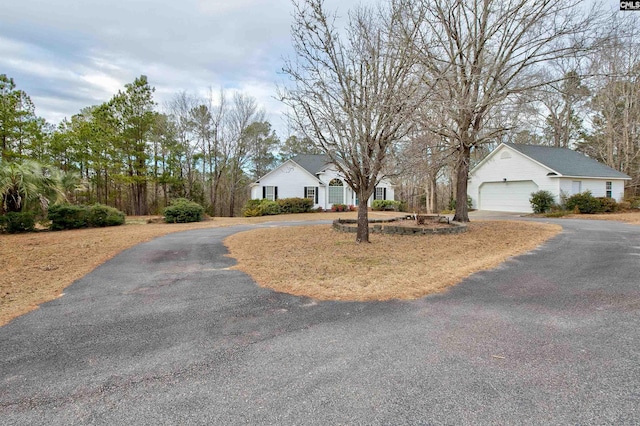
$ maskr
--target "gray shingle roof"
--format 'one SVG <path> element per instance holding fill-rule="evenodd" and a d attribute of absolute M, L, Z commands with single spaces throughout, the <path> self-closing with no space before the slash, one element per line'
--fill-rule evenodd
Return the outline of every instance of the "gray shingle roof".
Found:
<path fill-rule="evenodd" d="M 314 154 L 299 154 L 292 158 L 292 160 L 309 172 L 311 174 L 315 176 L 318 173 L 326 169 L 329 164 L 331 164 L 331 160 L 328 156 L 321 154 L 320 155 Z"/>
<path fill-rule="evenodd" d="M 543 165 L 564 176 L 579 177 L 629 179 L 629 176 L 588 157 L 583 154 L 569 149 L 535 145 L 529 145 L 509 143 L 504 144 L 508 146 Z"/>

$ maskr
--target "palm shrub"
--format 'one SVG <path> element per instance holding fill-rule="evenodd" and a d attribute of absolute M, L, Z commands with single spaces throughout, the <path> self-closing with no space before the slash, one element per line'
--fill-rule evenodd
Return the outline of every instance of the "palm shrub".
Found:
<path fill-rule="evenodd" d="M 531 193 L 531 197 L 529 201 L 535 214 L 539 214 L 549 212 L 554 205 L 555 201 L 553 196 L 550 191 L 543 190 Z"/>
<path fill-rule="evenodd" d="M 52 168 L 48 168 L 33 160 L 23 160 L 19 162 L 0 161 L 0 210 L 7 212 L 17 212 L 30 210 L 40 207 L 44 212 L 50 203 L 64 201 L 65 197 L 59 174 Z"/>
<path fill-rule="evenodd" d="M 166 223 L 182 223 L 197 222 L 202 220 L 202 216 L 204 212 L 204 208 L 200 205 L 184 198 L 179 198 L 172 201 L 171 205 L 165 208 L 163 212 Z"/>

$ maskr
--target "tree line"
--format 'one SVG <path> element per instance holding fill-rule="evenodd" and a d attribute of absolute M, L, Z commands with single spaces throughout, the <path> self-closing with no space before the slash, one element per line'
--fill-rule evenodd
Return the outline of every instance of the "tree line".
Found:
<path fill-rule="evenodd" d="M 133 215 L 157 214 L 175 198 L 187 198 L 201 204 L 210 215 L 234 216 L 248 198 L 247 185 L 273 168 L 275 164 L 298 153 L 316 152 L 308 140 L 292 136 L 282 143 L 253 97 L 240 93 L 228 96 L 224 91 L 202 98 L 183 92 L 177 93 L 161 111 L 153 97 L 154 89 L 144 75 L 128 84 L 108 101 L 100 105 L 87 107 L 55 126 L 36 116 L 35 106 L 27 94 L 18 88 L 12 78 L 0 74 L 0 139 L 2 143 L 0 166 L 7 170 L 30 159 L 29 166 L 20 168 L 25 172 L 32 170 L 36 161 L 42 174 L 56 175 L 69 201 L 83 204 L 102 203 Z M 4 210 L 10 210 L 8 205 L 3 200 Z"/>
<path fill-rule="evenodd" d="M 153 89 L 143 75 L 102 105 L 88 107 L 56 127 L 35 116 L 33 103 L 6 75 L 0 78 L 0 135 L 3 165 L 27 157 L 59 168 L 67 177 L 67 190 L 77 202 L 102 202 L 132 214 L 156 213 L 173 198 L 185 197 L 204 205 L 210 215 L 235 215 L 248 195 L 247 184 L 295 153 L 321 152 L 331 157 L 361 200 L 368 199 L 380 176 L 390 176 L 397 185 L 397 192 L 413 208 L 437 209 L 455 204 L 455 220 L 468 221 L 466 190 L 469 169 L 501 141 L 548 145 L 576 149 L 632 177 L 625 190 L 632 196 L 640 189 L 640 24 L 633 14 L 606 13 L 602 4 L 585 5 L 568 0 L 507 2 L 500 0 L 388 0 L 372 6 L 362 5 L 341 16 L 326 10 L 323 0 L 294 1 L 292 40 L 295 53 L 282 67 L 289 80 L 277 93 L 289 109 L 297 134 L 281 142 L 253 98 L 243 94 L 212 93 L 204 99 L 180 91 L 161 110 L 153 99 Z M 368 241 L 366 209 L 360 209 L 358 241 Z"/>

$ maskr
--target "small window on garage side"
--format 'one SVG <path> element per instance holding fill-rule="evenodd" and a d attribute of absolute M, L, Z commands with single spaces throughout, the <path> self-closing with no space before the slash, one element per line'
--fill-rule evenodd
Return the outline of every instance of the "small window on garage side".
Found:
<path fill-rule="evenodd" d="M 606 184 L 606 197 L 611 198 L 612 198 L 612 183 L 611 181 L 607 181 Z"/>

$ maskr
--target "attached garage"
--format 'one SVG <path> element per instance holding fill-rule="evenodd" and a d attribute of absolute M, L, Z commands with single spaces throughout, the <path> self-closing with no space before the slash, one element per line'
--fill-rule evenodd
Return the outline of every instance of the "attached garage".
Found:
<path fill-rule="evenodd" d="M 532 210 L 529 200 L 532 193 L 538 191 L 538 185 L 531 180 L 525 181 L 514 181 L 486 182 L 482 183 L 479 188 L 479 209 L 484 210 L 488 210 L 512 212 L 531 212 Z"/>

